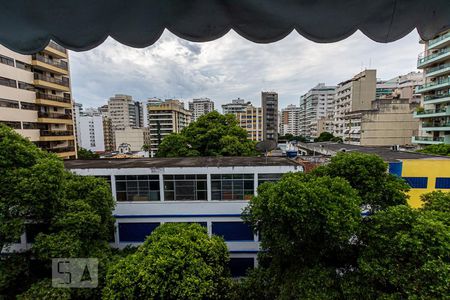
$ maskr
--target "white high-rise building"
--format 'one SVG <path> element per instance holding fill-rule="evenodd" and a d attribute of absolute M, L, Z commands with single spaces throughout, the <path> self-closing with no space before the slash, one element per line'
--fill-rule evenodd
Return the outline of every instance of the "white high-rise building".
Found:
<path fill-rule="evenodd" d="M 192 115 L 192 121 L 195 121 L 201 116 L 211 112 L 214 111 L 214 102 L 208 98 L 200 98 L 196 99 L 193 99 L 193 101 L 188 103 L 189 109 L 191 111 Z"/>
<path fill-rule="evenodd" d="M 82 115 L 77 119 L 78 123 L 78 130 L 80 138 L 79 144 L 81 147 L 94 152 L 105 152 L 104 136 L 103 121 L 103 117 L 99 114 L 94 114 L 92 115 Z"/>

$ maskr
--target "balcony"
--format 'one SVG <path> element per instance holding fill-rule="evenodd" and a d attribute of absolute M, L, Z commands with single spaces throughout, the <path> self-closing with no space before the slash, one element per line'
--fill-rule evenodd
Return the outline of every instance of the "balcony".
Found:
<path fill-rule="evenodd" d="M 444 94 L 434 95 L 430 95 L 424 96 L 424 100 L 425 104 L 436 104 L 450 102 L 450 93 L 442 93 Z"/>
<path fill-rule="evenodd" d="M 61 147 L 59 148 L 48 148 L 44 150 L 47 150 L 49 152 L 55 153 L 60 157 L 64 158 L 66 157 L 75 156 L 75 147 Z"/>
<path fill-rule="evenodd" d="M 450 131 L 450 122 L 444 123 L 437 123 L 427 122 L 423 122 L 422 125 L 422 130 L 425 131 Z"/>
<path fill-rule="evenodd" d="M 56 57 L 61 58 L 67 58 L 67 50 L 63 47 L 59 45 L 52 41 L 49 42 L 48 46 L 42 51 Z"/>
<path fill-rule="evenodd" d="M 447 73 L 450 73 L 450 63 L 446 63 L 432 68 L 426 69 L 426 77 L 434 77 L 443 75 Z"/>
<path fill-rule="evenodd" d="M 440 109 L 419 111 L 414 113 L 414 118 L 426 118 L 441 117 L 450 116 L 450 106 L 448 106 L 448 107 Z"/>
<path fill-rule="evenodd" d="M 422 85 L 418 86 L 416 89 L 416 93 L 423 93 L 429 91 L 440 89 L 442 89 L 448 86 L 450 86 L 450 77 L 445 79 L 432 82 Z"/>
<path fill-rule="evenodd" d="M 68 75 L 68 64 L 66 61 L 60 60 L 56 60 L 50 59 L 42 55 L 36 54 L 32 56 L 32 64 L 35 68 L 63 75 Z"/>
<path fill-rule="evenodd" d="M 34 76 L 34 84 L 35 86 L 47 89 L 57 90 L 65 92 L 69 92 L 70 91 L 68 78 L 65 80 L 47 76 L 35 73 Z"/>
<path fill-rule="evenodd" d="M 430 65 L 434 63 L 437 63 L 446 59 L 450 58 L 450 48 L 444 48 L 435 53 L 433 53 L 426 55 L 423 54 L 419 56 L 417 63 L 417 68 L 423 68 Z"/>
<path fill-rule="evenodd" d="M 447 33 L 436 38 L 428 42 L 428 49 L 433 49 L 440 46 L 444 46 L 448 44 L 450 44 L 450 32 L 447 32 Z"/>
<path fill-rule="evenodd" d="M 43 93 L 37 92 L 36 95 L 36 104 L 44 105 L 49 106 L 54 106 L 68 108 L 72 108 L 72 103 L 70 98 L 62 97 L 50 94 Z"/>
<path fill-rule="evenodd" d="M 427 145 L 436 144 L 440 144 L 444 143 L 444 137 L 427 137 L 413 136 L 412 139 L 412 143 L 415 144 L 429 144 Z"/>
<path fill-rule="evenodd" d="M 73 125 L 72 115 L 70 114 L 64 114 L 48 113 L 39 111 L 38 114 L 38 122 L 44 123 L 59 124 L 64 124 Z"/>
<path fill-rule="evenodd" d="M 59 130 L 53 130 L 55 131 L 49 130 L 41 130 L 40 133 L 40 138 L 39 140 L 44 142 L 51 141 L 57 141 L 74 140 L 74 135 L 73 131 Z"/>

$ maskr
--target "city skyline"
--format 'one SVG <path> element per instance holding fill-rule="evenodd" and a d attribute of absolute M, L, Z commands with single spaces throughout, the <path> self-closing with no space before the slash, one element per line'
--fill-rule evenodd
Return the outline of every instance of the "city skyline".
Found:
<path fill-rule="evenodd" d="M 366 68 L 377 69 L 379 78 L 384 80 L 416 70 L 417 54 L 423 51 L 423 45 L 419 44 L 419 37 L 416 31 L 395 42 L 384 44 L 373 42 L 361 32 L 357 32 L 343 41 L 327 44 L 320 44 L 309 41 L 296 33 L 292 33 L 282 40 L 275 43 L 261 45 L 245 40 L 234 32 L 230 32 L 219 40 L 203 43 L 194 43 L 183 40 L 166 31 L 158 42 L 152 46 L 142 49 L 131 48 L 109 39 L 95 49 L 84 52 L 70 52 L 72 80 L 74 99 L 85 107 L 100 106 L 113 94 L 120 93 L 131 95 L 136 101 L 144 101 L 149 97 L 175 98 L 186 102 L 195 98 L 207 97 L 214 101 L 217 107 L 239 97 L 260 106 L 260 92 L 271 90 L 279 93 L 281 108 L 291 104 L 299 105 L 299 97 L 321 81 L 332 86 Z"/>

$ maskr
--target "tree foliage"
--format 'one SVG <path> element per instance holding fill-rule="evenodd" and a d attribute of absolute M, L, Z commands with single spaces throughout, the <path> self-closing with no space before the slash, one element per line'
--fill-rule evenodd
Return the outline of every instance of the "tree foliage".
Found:
<path fill-rule="evenodd" d="M 180 134 L 172 134 L 164 138 L 159 147 L 157 154 L 158 157 L 209 156 L 247 156 L 256 155 L 255 142 L 247 139 L 247 134 L 245 130 L 238 125 L 236 117 L 232 114 L 222 115 L 215 111 L 204 115 L 194 122 L 182 130 Z"/>
<path fill-rule="evenodd" d="M 0 264 L 2 268 L 6 268 L 17 260 L 22 261 L 17 276 L 0 277 L 0 295 L 14 295 L 28 288 L 27 283 L 42 280 L 48 276 L 51 264 L 51 258 L 60 257 L 98 257 L 102 259 L 110 251 L 108 243 L 110 239 L 114 222 L 112 215 L 114 204 L 109 185 L 102 179 L 75 175 L 65 170 L 62 161 L 53 154 L 47 153 L 41 150 L 28 140 L 22 137 L 6 126 L 0 124 L 0 249 L 7 249 L 10 244 L 19 240 L 26 228 L 35 228 L 37 234 L 29 253 L 12 253 L 7 255 Z M 39 265 L 38 272 L 31 272 L 31 265 Z M 16 280 L 20 280 L 23 284 L 17 284 Z M 31 236 L 27 236 L 28 243 Z"/>
<path fill-rule="evenodd" d="M 87 149 L 80 147 L 79 147 L 77 152 L 78 158 L 79 159 L 95 159 L 100 158 L 100 156 L 99 154 Z"/>
<path fill-rule="evenodd" d="M 219 299 L 226 298 L 231 283 L 227 267 L 228 251 L 223 239 L 216 236 L 208 237 L 205 228 L 198 224 L 174 223 L 167 223 L 158 227 L 139 248 L 136 253 L 128 256 L 109 268 L 107 278 L 107 283 L 103 293 L 104 299 Z"/>
<path fill-rule="evenodd" d="M 438 144 L 434 145 L 429 145 L 422 149 L 417 151 L 420 152 L 430 154 L 441 155 L 446 156 L 450 156 L 450 145 L 446 144 Z"/>
<path fill-rule="evenodd" d="M 379 156 L 355 152 L 345 153 L 342 152 L 331 158 L 330 163 L 315 169 L 313 173 L 319 176 L 323 176 L 340 177 L 348 181 L 353 188 L 357 190 L 364 204 L 370 206 L 371 210 L 383 209 L 389 206 L 396 205 L 403 205 L 407 203 L 408 197 L 406 193 L 410 188 L 405 181 L 391 174 L 387 174 L 387 165 Z"/>

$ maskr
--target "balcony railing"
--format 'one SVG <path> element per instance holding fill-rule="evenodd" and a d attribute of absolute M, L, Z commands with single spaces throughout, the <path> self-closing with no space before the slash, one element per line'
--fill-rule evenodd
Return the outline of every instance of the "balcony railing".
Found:
<path fill-rule="evenodd" d="M 71 152 L 75 151 L 75 147 L 63 147 L 59 148 L 55 148 L 45 149 L 46 150 L 49 152 L 58 153 L 67 152 Z"/>
<path fill-rule="evenodd" d="M 53 66 L 66 70 L 68 70 L 68 63 L 64 61 L 60 60 L 53 60 L 41 55 L 37 54 L 36 54 L 32 56 L 32 59 L 35 60 L 40 61 Z"/>
<path fill-rule="evenodd" d="M 73 136 L 73 131 L 69 131 L 59 130 L 55 131 L 45 130 L 41 130 L 40 133 L 41 136 Z"/>
<path fill-rule="evenodd" d="M 72 119 L 72 115 L 70 114 L 60 114 L 50 113 L 42 112 L 38 112 L 38 117 L 40 118 L 44 118 L 61 119 Z"/>
<path fill-rule="evenodd" d="M 445 39 L 450 38 L 450 32 L 447 33 L 434 39 L 429 41 L 428 45 L 431 46 Z"/>
<path fill-rule="evenodd" d="M 48 47 L 55 49 L 61 52 L 66 53 L 66 49 L 63 47 L 52 41 L 50 41 L 48 45 Z"/>
<path fill-rule="evenodd" d="M 444 94 L 434 95 L 429 95 L 424 97 L 424 101 L 429 101 L 439 99 L 450 97 L 450 93 L 442 93 Z"/>
<path fill-rule="evenodd" d="M 43 93 L 37 92 L 36 95 L 37 99 L 43 99 L 60 102 L 67 103 L 71 103 L 71 99 L 70 98 L 57 96 L 50 94 Z"/>
<path fill-rule="evenodd" d="M 445 108 L 441 108 L 443 109 L 439 109 L 433 110 L 434 109 L 420 111 L 416 112 L 416 115 L 434 114 L 437 113 L 444 113 L 448 110 Z"/>
<path fill-rule="evenodd" d="M 436 67 L 430 68 L 426 70 L 426 73 L 432 73 L 443 69 L 450 68 L 450 63 L 445 63 L 447 64 L 443 64 Z"/>
<path fill-rule="evenodd" d="M 417 89 L 418 90 L 419 90 L 434 86 L 447 83 L 450 83 L 450 78 L 445 78 L 447 79 L 439 80 L 422 85 L 418 86 Z"/>
<path fill-rule="evenodd" d="M 436 142 L 444 142 L 444 137 L 428 137 L 416 136 L 415 135 L 414 140 L 419 141 Z"/>
<path fill-rule="evenodd" d="M 422 125 L 422 127 L 432 128 L 441 127 L 450 127 L 450 123 L 437 123 L 423 122 Z"/>
<path fill-rule="evenodd" d="M 449 52 L 450 52 L 450 48 L 445 48 L 438 51 L 438 52 L 427 55 L 423 55 L 419 56 L 417 64 L 420 65 L 435 58 L 445 54 Z"/>
<path fill-rule="evenodd" d="M 34 79 L 37 80 L 41 80 L 52 83 L 64 86 L 69 87 L 69 81 L 67 80 L 63 80 L 47 76 L 46 76 L 39 74 L 35 73 L 34 75 Z"/>

